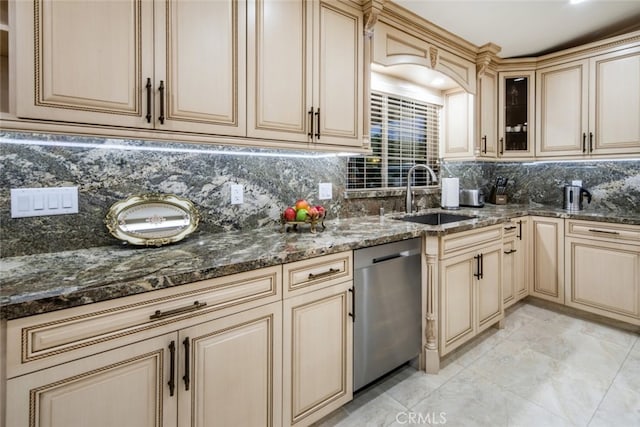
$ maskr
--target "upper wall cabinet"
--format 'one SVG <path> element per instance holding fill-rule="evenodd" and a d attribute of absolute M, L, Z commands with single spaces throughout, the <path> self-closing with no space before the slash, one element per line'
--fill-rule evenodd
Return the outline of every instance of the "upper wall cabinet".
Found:
<path fill-rule="evenodd" d="M 533 71 L 510 71 L 499 73 L 500 81 L 498 98 L 499 102 L 498 116 L 499 120 L 498 129 L 498 156 L 508 158 L 529 158 L 533 156 L 533 147 L 534 141 L 533 134 L 534 108 L 535 104 L 534 95 L 534 88 L 535 80 Z"/>
<path fill-rule="evenodd" d="M 211 2 L 155 2 L 127 0 L 111 2 L 60 2 L 54 1 L 16 2 L 16 28 L 31 29 L 17 32 L 17 84 L 16 111 L 18 117 L 103 125 L 235 135 L 245 134 L 245 30 L 246 14 L 244 2 L 231 0 Z"/>
<path fill-rule="evenodd" d="M 444 136 L 441 151 L 442 156 L 446 158 L 472 158 L 473 156 L 473 124 L 473 96 L 460 89 L 452 89 L 443 93 L 444 103 L 444 107 L 443 111 L 444 115 L 443 123 L 444 127 Z"/>
<path fill-rule="evenodd" d="M 379 21 L 375 26 L 375 30 L 373 38 L 373 49 L 372 62 L 386 66 L 402 64 L 410 64 L 421 65 L 438 71 L 450 77 L 466 91 L 472 94 L 476 94 L 476 64 L 450 52 L 432 45 L 397 28 Z"/>
<path fill-rule="evenodd" d="M 497 118 L 498 108 L 497 104 L 498 88 L 498 73 L 487 68 L 478 79 L 477 119 L 479 134 L 479 156 L 484 157 L 495 158 L 497 154 L 497 147 L 498 143 L 497 132 Z"/>
<path fill-rule="evenodd" d="M 637 46 L 585 59 L 539 69 L 537 76 L 537 156 L 569 156 L 580 157 L 589 155 L 632 154 L 640 152 L 640 66 L 640 46 Z"/>
<path fill-rule="evenodd" d="M 248 30 L 248 120 L 247 135 L 252 137 L 321 144 L 362 147 L 363 91 L 363 27 L 362 12 L 337 2 L 304 1 L 251 0 L 248 4 L 249 22 L 255 22 Z"/>

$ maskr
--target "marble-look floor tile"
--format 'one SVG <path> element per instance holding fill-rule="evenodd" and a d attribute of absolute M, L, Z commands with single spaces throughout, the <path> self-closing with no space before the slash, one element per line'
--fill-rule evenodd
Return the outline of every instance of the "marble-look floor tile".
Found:
<path fill-rule="evenodd" d="M 479 358 L 494 347 L 503 340 L 497 328 L 491 327 L 458 348 L 454 350 L 442 359 L 447 363 L 456 363 L 465 367 L 469 366 Z"/>
<path fill-rule="evenodd" d="M 579 326 L 567 326 L 572 322 L 568 322 L 563 317 L 557 319 L 565 326 L 536 328 L 535 325 L 524 327 L 509 336 L 508 340 L 514 342 L 551 357 L 575 368 L 584 370 L 589 375 L 595 375 L 606 380 L 612 380 L 620 366 L 629 352 L 630 346 L 617 344 L 611 340 L 600 339 L 588 334 L 583 333 Z"/>
<path fill-rule="evenodd" d="M 518 311 L 528 315 L 537 320 L 543 320 L 541 321 L 552 319 L 558 315 L 556 312 L 534 305 L 528 303 L 524 303 L 518 310 Z"/>
<path fill-rule="evenodd" d="M 590 427 L 603 427 L 618 426 L 623 427 L 640 425 L 640 393 L 639 389 L 630 389 L 621 385 L 616 381 L 611 387 L 593 417 L 589 424 Z"/>
<path fill-rule="evenodd" d="M 340 420 L 334 425 L 342 427 L 359 427 L 363 426 L 372 427 L 385 427 L 395 422 L 397 414 L 406 412 L 408 409 L 387 394 L 374 387 L 368 389 L 356 395 L 355 399 L 351 402 L 343 407 L 349 416 Z"/>
<path fill-rule="evenodd" d="M 431 393 L 464 369 L 462 365 L 453 362 L 441 368 L 437 375 L 427 374 L 423 371 L 419 371 L 411 367 L 407 367 L 401 371 L 380 383 L 377 388 L 390 396 L 403 405 L 409 408 L 425 398 Z"/>
<path fill-rule="evenodd" d="M 622 365 L 615 379 L 614 384 L 633 390 L 640 392 L 640 351 L 640 347 L 636 346 L 629 354 Z"/>
<path fill-rule="evenodd" d="M 515 342 L 505 341 L 475 363 L 469 370 L 514 393 L 522 398 L 537 404 L 546 410 L 567 419 L 576 425 L 585 425 L 594 413 L 612 380 L 606 380 L 579 369 Z"/>
<path fill-rule="evenodd" d="M 506 390 L 491 382 L 482 376 L 470 371 L 464 371 L 422 401 L 411 408 L 411 412 L 423 417 L 443 415 L 447 425 L 462 426 L 566 426 L 568 421 Z M 423 422 L 416 425 L 433 425 L 427 422 Z M 403 420 L 392 425 L 399 426 Z"/>

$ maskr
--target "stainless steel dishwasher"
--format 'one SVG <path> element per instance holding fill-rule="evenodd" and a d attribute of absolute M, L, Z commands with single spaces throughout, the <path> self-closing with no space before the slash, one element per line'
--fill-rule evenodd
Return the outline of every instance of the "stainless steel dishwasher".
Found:
<path fill-rule="evenodd" d="M 354 382 L 354 390 L 359 389 L 388 372 L 419 355 L 421 344 L 421 238 L 408 240 L 375 246 L 354 251 L 354 284 L 355 290 L 354 301 L 355 305 L 353 362 Z"/>

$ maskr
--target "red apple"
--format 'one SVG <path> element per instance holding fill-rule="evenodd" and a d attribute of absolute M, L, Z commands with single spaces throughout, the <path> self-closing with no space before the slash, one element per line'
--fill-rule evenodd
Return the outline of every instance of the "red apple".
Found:
<path fill-rule="evenodd" d="M 324 217 L 324 216 L 326 212 L 325 208 L 322 206 L 319 205 L 315 206 L 316 211 L 317 210 L 319 217 Z"/>
<path fill-rule="evenodd" d="M 293 208 L 289 207 L 285 209 L 283 213 L 283 216 L 286 221 L 294 221 L 296 217 L 296 212 Z"/>

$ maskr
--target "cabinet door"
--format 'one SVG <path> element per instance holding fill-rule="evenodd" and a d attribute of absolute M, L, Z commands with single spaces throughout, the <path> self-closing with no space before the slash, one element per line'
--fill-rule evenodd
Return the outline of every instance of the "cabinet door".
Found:
<path fill-rule="evenodd" d="M 440 352 L 441 356 L 446 354 L 474 336 L 476 331 L 474 301 L 475 296 L 474 285 L 474 274 L 477 274 L 478 264 L 472 253 L 456 256 L 441 262 L 440 275 L 440 312 L 439 316 Z"/>
<path fill-rule="evenodd" d="M 179 360 L 180 370 L 178 414 L 180 414 L 179 425 L 197 427 L 232 426 L 281 426 L 281 411 L 282 343 L 281 302 L 276 302 L 250 310 L 181 330 L 179 334 L 180 356 Z"/>
<path fill-rule="evenodd" d="M 18 117 L 118 126 L 153 127 L 153 120 L 147 121 L 145 115 L 153 116 L 152 108 L 147 108 L 147 79 L 153 80 L 153 3 L 149 1 L 123 0 L 92 2 L 70 1 L 18 1 L 13 3 L 16 13 L 16 27 L 23 30 L 17 31 L 16 68 L 21 71 L 16 75 L 16 112 Z"/>
<path fill-rule="evenodd" d="M 640 250 L 638 246 L 610 243 L 584 239 L 567 238 L 566 247 L 567 258 L 566 275 L 566 304 L 578 308 L 635 324 L 640 324 Z"/>
<path fill-rule="evenodd" d="M 175 1 L 164 0 L 156 2 L 155 13 L 156 48 L 155 53 L 155 89 L 162 83 L 165 88 L 164 111 L 164 124 L 159 119 L 155 126 L 160 129 L 244 136 L 246 131 L 246 2 L 231 0 L 203 1 Z M 162 111 L 160 107 L 161 97 L 157 95 L 158 115 Z"/>
<path fill-rule="evenodd" d="M 514 221 L 518 227 L 516 234 L 516 238 L 514 248 L 516 251 L 514 254 L 514 291 L 516 301 L 523 298 L 528 295 L 529 291 L 530 275 L 530 259 L 529 255 L 530 235 L 529 227 L 530 223 L 528 217 L 515 219 Z"/>
<path fill-rule="evenodd" d="M 161 427 L 175 426 L 177 418 L 176 392 L 172 396 L 168 384 L 172 376 L 176 379 L 175 365 L 171 367 L 170 343 L 176 344 L 176 334 L 167 334 L 85 358 L 12 379 L 7 381 L 7 426 L 54 427 L 111 427 L 116 426 Z"/>
<path fill-rule="evenodd" d="M 523 158 L 533 157 L 535 118 L 535 74 L 533 71 L 499 73 L 500 81 L 498 99 L 499 104 L 498 127 L 498 153 L 499 157 Z"/>
<path fill-rule="evenodd" d="M 537 73 L 536 97 L 537 101 L 536 136 L 537 143 L 536 156 L 580 156 L 588 152 L 588 74 L 587 61 L 579 61 L 568 64 L 540 69 Z"/>
<path fill-rule="evenodd" d="M 503 317 L 502 282 L 501 284 L 502 268 L 502 244 L 498 244 L 482 250 L 481 265 L 481 275 L 477 282 L 477 327 L 476 332 L 478 333 L 487 328 Z"/>
<path fill-rule="evenodd" d="M 516 245 L 516 238 L 511 238 L 503 243 L 503 259 L 502 282 L 503 303 L 505 308 L 515 303 L 516 301 L 516 294 L 515 290 L 516 284 L 516 256 L 517 252 Z"/>
<path fill-rule="evenodd" d="M 530 294 L 537 297 L 564 304 L 564 220 L 555 218 L 532 217 L 533 273 L 533 279 L 532 288 Z"/>
<path fill-rule="evenodd" d="M 313 97 L 317 115 L 314 139 L 316 143 L 358 147 L 362 148 L 363 86 L 363 56 L 362 49 L 363 35 L 362 12 L 343 6 L 336 2 L 316 2 L 319 8 L 317 23 L 314 27 L 314 40 L 318 40 L 319 45 L 315 49 L 314 80 L 315 84 Z"/>
<path fill-rule="evenodd" d="M 473 123 L 473 107 L 472 96 L 463 91 L 457 90 L 453 90 L 444 93 L 444 139 L 443 156 L 447 158 L 469 158 L 473 157 L 473 133 L 471 124 Z"/>
<path fill-rule="evenodd" d="M 640 46 L 635 48 L 600 56 L 590 60 L 590 89 L 589 93 L 590 131 L 594 134 L 591 142 L 592 154 L 640 153 L 640 87 Z"/>
<path fill-rule="evenodd" d="M 478 106 L 479 139 L 480 143 L 479 150 L 481 157 L 495 158 L 497 154 L 497 145 L 498 141 L 497 134 L 497 119 L 498 107 L 497 103 L 498 85 L 498 78 L 497 73 L 487 69 L 479 80 L 478 91 L 478 95 L 479 99 Z"/>
<path fill-rule="evenodd" d="M 352 350 L 353 346 L 352 337 L 353 323 L 349 314 L 352 302 L 350 292 L 353 283 L 349 281 L 331 287 L 318 290 L 284 300 L 283 334 L 284 338 L 283 347 L 283 391 L 284 425 L 308 425 L 333 411 L 352 399 Z"/>
<path fill-rule="evenodd" d="M 247 134 L 252 137 L 304 142 L 311 141 L 310 129 L 312 117 L 309 113 L 312 106 L 312 41 L 313 3 L 309 1 L 249 0 L 247 4 L 248 23 L 247 28 L 247 121 Z"/>

